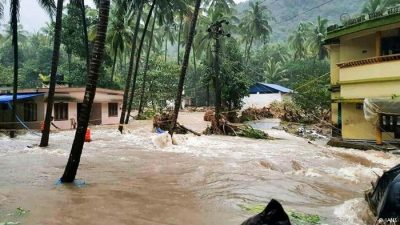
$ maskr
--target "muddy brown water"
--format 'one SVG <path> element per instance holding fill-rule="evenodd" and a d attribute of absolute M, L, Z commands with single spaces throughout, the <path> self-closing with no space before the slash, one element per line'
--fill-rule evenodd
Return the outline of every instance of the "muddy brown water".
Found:
<path fill-rule="evenodd" d="M 268 130 L 269 134 L 280 139 L 271 141 L 255 140 L 234 137 L 177 135 L 179 146 L 157 147 L 153 140 L 155 134 L 151 133 L 151 121 L 139 121 L 128 127 L 128 132 L 123 135 L 119 134 L 114 127 L 92 127 L 93 142 L 85 144 L 84 150 L 77 178 L 84 181 L 85 185 L 79 187 L 72 185 L 56 185 L 57 181 L 62 174 L 72 144 L 73 130 L 51 134 L 50 148 L 27 147 L 39 142 L 40 137 L 30 134 L 22 135 L 13 141 L 4 136 L 0 136 L 0 222 L 11 221 L 37 225 L 71 224 L 126 224 L 151 225 L 155 224 L 194 225 L 228 225 L 239 224 L 251 215 L 240 207 L 266 203 L 272 198 L 281 201 L 287 211 L 317 214 L 321 217 L 324 224 L 369 224 L 373 221 L 363 200 L 363 191 L 370 187 L 370 182 L 379 174 L 398 163 L 399 159 L 394 155 L 373 151 L 365 152 L 326 147 L 322 141 L 311 144 L 306 140 L 275 130 Z M 202 119 L 202 113 L 183 113 L 180 122 L 198 131 L 203 130 L 207 125 Z M 29 211 L 26 215 L 20 216 L 14 214 L 19 207 Z"/>

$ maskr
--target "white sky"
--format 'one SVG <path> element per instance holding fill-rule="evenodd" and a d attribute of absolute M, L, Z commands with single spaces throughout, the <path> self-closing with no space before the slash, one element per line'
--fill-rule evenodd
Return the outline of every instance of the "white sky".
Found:
<path fill-rule="evenodd" d="M 23 28 L 29 32 L 35 32 L 40 30 L 40 28 L 44 26 L 46 22 L 50 20 L 46 12 L 38 5 L 37 0 L 20 0 L 20 23 L 22 24 Z M 0 23 L 4 24 L 8 23 L 10 19 L 9 16 L 9 1 L 7 1 L 5 7 L 4 6 L 5 12 L 5 14 Z M 85 3 L 91 5 L 91 0 L 86 0 Z M 236 3 L 242 2 L 247 0 L 235 0 Z M 4 27 L 1 29 L 4 30 Z"/>

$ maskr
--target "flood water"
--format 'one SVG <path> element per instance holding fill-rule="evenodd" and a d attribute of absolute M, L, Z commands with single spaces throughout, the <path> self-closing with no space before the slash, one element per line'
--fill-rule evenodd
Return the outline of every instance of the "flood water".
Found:
<path fill-rule="evenodd" d="M 370 182 L 385 170 L 399 163 L 399 157 L 390 154 L 374 151 L 365 152 L 328 147 L 321 143 L 308 143 L 308 141 L 277 130 L 268 130 L 268 134 L 279 139 L 270 141 L 241 138 L 236 137 L 177 135 L 179 145 L 162 148 L 156 146 L 153 141 L 155 134 L 151 133 L 151 121 L 134 121 L 125 134 L 119 134 L 114 127 L 92 127 L 92 142 L 85 145 L 77 178 L 85 182 L 84 186 L 62 185 L 55 184 L 64 171 L 74 134 L 73 130 L 51 134 L 50 148 L 43 149 L 36 147 L 30 148 L 26 146 L 39 143 L 40 137 L 32 134 L 23 135 L 14 140 L 4 136 L 0 136 L 0 222 L 11 221 L 34 225 L 83 224 L 123 224 L 154 225 L 159 224 L 190 225 L 230 225 L 239 224 L 251 215 L 242 209 L 241 205 L 265 204 L 272 198 L 281 201 L 286 210 L 320 215 L 324 224 L 371 224 L 373 219 L 369 214 L 363 199 L 363 192 L 370 187 Z M 199 132 L 208 125 L 202 119 L 202 113 L 183 113 L 181 123 Z M 13 215 L 18 207 L 30 211 L 22 216 Z"/>

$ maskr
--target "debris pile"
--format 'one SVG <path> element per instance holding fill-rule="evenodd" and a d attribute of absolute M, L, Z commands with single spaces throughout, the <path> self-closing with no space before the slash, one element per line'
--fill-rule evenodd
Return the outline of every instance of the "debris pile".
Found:
<path fill-rule="evenodd" d="M 222 115 L 218 122 L 214 116 L 211 121 L 211 126 L 208 126 L 206 130 L 203 133 L 207 135 L 213 135 L 211 134 L 222 135 L 238 136 L 258 139 L 272 139 L 268 134 L 260 130 L 255 129 L 250 126 L 242 124 L 238 124 L 232 123 L 227 120 L 225 116 Z"/>
<path fill-rule="evenodd" d="M 156 114 L 153 119 L 153 128 L 157 129 L 158 128 L 165 131 L 171 131 L 173 127 L 174 112 L 165 112 L 161 114 Z M 177 122 L 176 127 L 174 131 L 174 133 L 179 134 L 186 134 L 189 132 L 194 134 L 198 136 L 201 136 L 201 134 L 190 129 L 182 125 Z"/>

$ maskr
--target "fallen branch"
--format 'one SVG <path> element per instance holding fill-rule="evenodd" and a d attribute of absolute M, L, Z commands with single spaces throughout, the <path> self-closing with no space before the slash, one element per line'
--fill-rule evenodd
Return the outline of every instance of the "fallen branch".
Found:
<path fill-rule="evenodd" d="M 185 126 L 178 123 L 177 122 L 177 127 L 179 127 L 181 129 L 186 130 L 186 131 L 191 133 L 197 136 L 201 136 L 201 134 L 186 127 Z"/>

